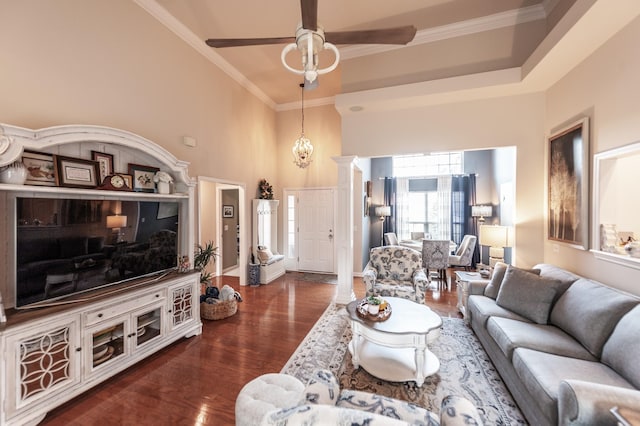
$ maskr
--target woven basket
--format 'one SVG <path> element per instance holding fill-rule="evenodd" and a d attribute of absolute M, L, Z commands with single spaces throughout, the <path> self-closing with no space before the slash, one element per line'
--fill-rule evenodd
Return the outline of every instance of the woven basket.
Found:
<path fill-rule="evenodd" d="M 229 317 L 233 315 L 237 312 L 237 301 L 234 297 L 234 299 L 220 302 L 214 304 L 204 303 L 206 302 L 201 303 L 201 317 L 208 320 L 218 320 L 223 319 Z"/>

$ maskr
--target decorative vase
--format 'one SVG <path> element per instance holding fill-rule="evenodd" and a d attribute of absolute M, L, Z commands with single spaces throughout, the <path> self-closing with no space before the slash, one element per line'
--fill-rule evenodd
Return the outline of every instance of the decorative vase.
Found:
<path fill-rule="evenodd" d="M 368 305 L 368 310 L 369 314 L 373 315 L 377 315 L 379 312 L 379 305 L 369 304 Z"/>
<path fill-rule="evenodd" d="M 17 161 L 0 169 L 0 182 L 2 183 L 20 185 L 24 184 L 26 180 L 28 175 L 28 171 L 24 164 L 20 161 Z"/>
<path fill-rule="evenodd" d="M 158 193 L 163 194 L 169 194 L 170 192 L 170 184 L 166 182 L 157 182 L 157 189 Z"/>

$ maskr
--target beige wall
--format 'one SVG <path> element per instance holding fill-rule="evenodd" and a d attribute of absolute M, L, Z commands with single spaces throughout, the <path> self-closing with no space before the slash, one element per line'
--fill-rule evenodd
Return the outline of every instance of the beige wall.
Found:
<path fill-rule="evenodd" d="M 592 154 L 629 144 L 640 140 L 640 86 L 637 79 L 640 74 L 640 57 L 637 53 L 640 36 L 640 18 L 636 18 L 633 22 L 616 35 L 554 86 L 547 92 L 546 105 L 545 131 L 547 135 L 563 124 L 583 114 L 590 116 L 591 134 L 591 150 Z M 544 241 L 544 257 L 547 262 L 551 262 L 611 285 L 622 288 L 633 293 L 640 294 L 637 284 L 640 280 L 640 271 L 597 259 L 587 251 L 577 250 L 561 244 Z M 627 196 L 637 198 L 637 191 Z M 631 202 L 620 207 L 628 209 Z"/>
<path fill-rule="evenodd" d="M 180 159 L 190 162 L 189 171 L 191 177 L 202 175 L 246 184 L 248 200 L 254 197 L 253 189 L 262 176 L 270 176 L 277 186 L 276 114 L 133 2 L 129 0 L 72 0 L 58 1 L 20 0 L 0 0 L 3 19 L 0 28 L 0 122 L 31 128 L 77 123 L 111 126 L 136 133 L 158 143 Z M 185 147 L 181 142 L 184 135 L 197 138 L 197 148 Z M 251 222 L 246 217 L 243 226 L 250 230 Z"/>
<path fill-rule="evenodd" d="M 516 231 L 518 247 L 514 261 L 515 265 L 530 266 L 542 260 L 543 244 L 543 231 L 542 208 L 544 193 L 543 183 L 544 179 L 544 98 L 543 94 L 526 95 L 456 103 L 390 112 L 364 112 L 343 116 L 343 154 L 374 157 L 401 154 L 515 146 L 516 150 Z"/>

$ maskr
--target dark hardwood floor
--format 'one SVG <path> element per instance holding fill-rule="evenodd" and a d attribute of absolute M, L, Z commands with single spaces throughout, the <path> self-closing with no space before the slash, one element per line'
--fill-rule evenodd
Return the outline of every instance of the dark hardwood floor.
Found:
<path fill-rule="evenodd" d="M 336 292 L 336 285 L 304 281 L 301 273 L 289 273 L 269 284 L 256 287 L 239 287 L 237 277 L 217 277 L 216 285 L 228 284 L 240 291 L 244 299 L 234 316 L 218 321 L 204 321 L 203 332 L 200 336 L 180 340 L 49 413 L 42 424 L 51 425 L 233 425 L 235 421 L 235 398 L 245 383 L 264 373 L 279 372 L 299 344 L 326 308 Z M 436 290 L 434 284 L 426 296 L 427 304 L 441 316 L 461 317 L 456 308 L 457 298 L 455 282 L 450 289 Z M 365 292 L 362 280 L 357 277 L 354 281 L 354 291 L 357 297 L 363 297 Z"/>

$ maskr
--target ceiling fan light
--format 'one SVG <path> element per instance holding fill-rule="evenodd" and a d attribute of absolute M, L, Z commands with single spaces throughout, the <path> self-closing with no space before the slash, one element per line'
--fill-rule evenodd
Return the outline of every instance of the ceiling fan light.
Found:
<path fill-rule="evenodd" d="M 314 83 L 314 81 L 316 81 L 318 74 L 319 73 L 314 70 L 306 70 L 304 74 L 305 78 L 305 82 L 307 81 L 310 83 Z"/>

